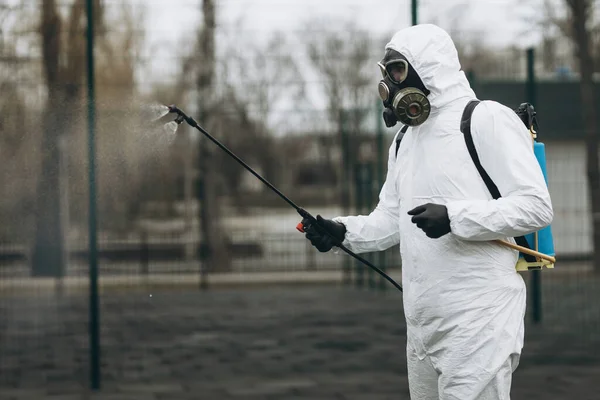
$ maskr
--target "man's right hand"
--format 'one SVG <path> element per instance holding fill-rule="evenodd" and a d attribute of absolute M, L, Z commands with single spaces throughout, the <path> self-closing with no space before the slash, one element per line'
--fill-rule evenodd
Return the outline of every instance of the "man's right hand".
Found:
<path fill-rule="evenodd" d="M 311 243 L 315 247 L 321 252 L 328 252 L 333 246 L 341 244 L 344 240 L 346 231 L 346 228 L 344 224 L 327 219 L 323 219 L 320 215 L 316 215 L 317 223 L 310 226 L 307 230 L 305 236 Z"/>

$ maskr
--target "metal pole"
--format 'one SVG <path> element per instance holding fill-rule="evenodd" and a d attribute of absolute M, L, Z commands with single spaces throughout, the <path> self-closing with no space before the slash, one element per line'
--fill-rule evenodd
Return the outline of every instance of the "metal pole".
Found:
<path fill-rule="evenodd" d="M 373 201 L 373 197 L 374 182 L 375 176 L 373 169 L 374 166 L 372 160 L 370 160 L 365 163 L 363 167 L 364 175 L 364 179 L 363 183 L 365 202 L 365 213 L 368 214 L 374 208 Z M 367 272 L 368 274 L 368 280 L 369 288 L 371 289 L 375 288 L 375 278 L 373 270 L 369 269 Z M 369 261 L 376 262 L 374 254 L 368 255 Z"/>
<path fill-rule="evenodd" d="M 90 283 L 89 316 L 90 354 L 90 368 L 91 390 L 100 390 L 100 353 L 99 320 L 98 277 L 97 234 L 96 196 L 95 123 L 94 51 L 94 17 L 93 0 L 86 0 L 87 16 L 87 67 L 88 95 L 88 135 L 89 191 L 89 273 Z"/>
<path fill-rule="evenodd" d="M 382 113 L 383 111 L 383 105 L 379 100 L 377 103 L 377 135 L 376 133 L 377 141 L 377 181 L 379 190 L 381 190 L 385 180 L 385 172 L 387 168 L 387 155 L 384 149 L 384 133 Z M 386 271 L 387 263 L 386 265 L 387 260 L 386 253 L 383 251 L 378 254 L 379 257 L 378 262 L 382 271 Z M 380 279 L 379 287 L 382 291 L 386 289 L 385 279 Z"/>
<path fill-rule="evenodd" d="M 349 157 L 348 152 L 348 137 L 346 117 L 344 110 L 339 110 L 339 126 L 341 137 L 342 158 L 341 179 L 341 203 L 344 215 L 349 215 L 350 211 L 350 187 L 349 183 L 350 175 L 348 172 Z M 349 284 L 352 280 L 352 261 L 346 257 L 343 262 L 343 282 Z"/>
<path fill-rule="evenodd" d="M 532 314 L 532 319 L 534 323 L 539 323 L 542 319 L 542 302 L 541 279 L 541 275 L 539 270 L 533 270 L 531 273 L 531 278 L 530 282 L 531 288 Z M 527 82 L 526 97 L 528 102 L 536 106 L 536 92 L 535 71 L 534 67 L 535 63 L 535 56 L 533 47 L 526 50 L 527 58 Z"/>
<path fill-rule="evenodd" d="M 363 195 L 365 194 L 364 181 L 364 166 L 360 162 L 356 162 L 353 166 L 354 167 L 355 191 L 355 207 L 356 215 L 359 215 L 363 213 L 364 201 Z M 364 270 L 358 261 L 355 261 L 356 279 L 354 284 L 358 287 L 364 287 Z"/>
<path fill-rule="evenodd" d="M 468 80 L 471 87 L 471 88 L 475 89 L 476 79 L 475 73 L 473 69 L 469 69 L 466 73 L 467 77 Z"/>
<path fill-rule="evenodd" d="M 411 5 L 412 25 L 417 25 L 418 23 L 418 0 L 412 0 Z"/>

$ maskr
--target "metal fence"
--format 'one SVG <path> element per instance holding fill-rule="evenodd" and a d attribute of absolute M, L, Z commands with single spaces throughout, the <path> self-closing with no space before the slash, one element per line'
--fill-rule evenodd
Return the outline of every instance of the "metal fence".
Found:
<path fill-rule="evenodd" d="M 228 263 L 218 266 L 208 255 L 200 226 L 202 201 L 197 177 L 203 144 L 188 131 L 170 147 L 148 147 L 137 123 L 123 120 L 110 101 L 125 96 L 120 84 L 102 69 L 104 99 L 98 102 L 98 163 L 100 335 L 105 356 L 101 360 L 101 375 L 108 381 L 148 381 L 153 376 L 144 372 L 144 364 L 157 358 L 158 347 L 137 345 L 143 326 L 158 330 L 163 341 L 177 334 L 181 324 L 195 316 L 185 306 L 186 297 L 218 292 L 218 288 L 250 287 L 258 283 L 341 284 L 381 291 L 381 302 L 389 285 L 369 270 L 343 255 L 319 253 L 294 229 L 300 218 L 294 211 L 282 208 L 274 194 L 256 189 L 249 176 L 237 172 L 212 153 L 214 170 L 222 173 L 219 213 Z M 0 209 L 4 224 L 0 232 L 0 387 L 75 388 L 88 387 L 90 346 L 88 341 L 89 249 L 87 227 L 87 161 L 84 114 L 75 117 L 69 135 L 61 138 L 57 204 L 62 227 L 53 233 L 64 238 L 64 266 L 53 277 L 34 276 L 32 263 L 35 234 L 35 200 L 45 193 L 35 195 L 43 149 L 40 116 L 26 118 L 43 108 L 47 88 L 39 78 L 40 61 L 34 32 L 22 39 L 33 47 L 26 58 L 6 44 L 16 38 L 2 32 L 2 82 L 14 86 L 24 112 L 1 113 L 6 135 L 20 133 L 10 144 L 15 163 L 1 174 L 3 193 Z M 313 110 L 305 103 L 293 121 L 307 121 L 306 132 L 275 139 L 276 135 L 254 118 L 248 118 L 234 128 L 261 131 L 245 143 L 228 135 L 229 144 L 242 151 L 265 136 L 272 138 L 252 162 L 277 177 L 283 191 L 299 198 L 309 211 L 329 217 L 345 214 L 368 213 L 376 203 L 387 151 L 394 132 L 381 127 L 380 111 L 368 101 L 353 108 L 341 107 L 342 117 L 361 112 L 365 116 L 359 123 L 348 118 L 335 119 L 329 110 Z M 541 273 L 541 323 L 534 325 L 528 315 L 529 335 L 554 337 L 555 343 L 576 341 L 597 349 L 600 324 L 598 276 L 589 260 L 592 249 L 583 142 L 562 131 L 565 137 L 547 141 L 549 185 L 555 208 L 554 234 L 558 260 L 555 270 Z M 510 75 L 511 81 L 486 79 L 482 71 L 475 71 L 475 85 L 490 98 L 512 95 L 517 76 L 527 102 L 525 52 L 511 54 L 497 75 Z M 150 299 L 168 292 L 180 294 L 181 322 L 173 322 L 172 315 L 158 313 Z M 396 248 L 366 256 L 375 264 L 399 279 L 402 263 Z M 310 182 L 315 166 L 332 174 L 331 183 L 301 186 L 294 180 L 300 175 Z M 156 86 L 173 86 L 160 94 L 172 99 L 181 85 L 175 72 Z M 538 103 L 550 115 L 559 114 L 557 99 L 539 96 Z M 271 145 L 280 156 L 272 166 L 258 162 Z M 276 122 L 285 121 L 290 110 L 279 110 L 270 115 Z M 191 92 L 181 98 L 192 110 L 198 94 Z M 231 181 L 237 182 L 240 191 L 221 190 Z M 220 136 L 227 128 L 217 124 L 209 128 Z M 123 310 L 120 300 L 126 293 L 129 310 Z M 523 273 L 532 293 L 532 273 Z M 314 86 L 327 86 L 320 79 Z M 25 11 L 38 12 L 27 5 Z"/>

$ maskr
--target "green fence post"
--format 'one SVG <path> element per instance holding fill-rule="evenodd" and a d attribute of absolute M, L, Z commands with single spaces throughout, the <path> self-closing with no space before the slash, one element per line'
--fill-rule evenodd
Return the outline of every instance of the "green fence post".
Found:
<path fill-rule="evenodd" d="M 339 119 L 339 126 L 341 137 L 342 160 L 341 173 L 341 196 L 340 203 L 341 203 L 344 215 L 349 215 L 350 212 L 349 205 L 350 190 L 349 186 L 350 174 L 348 173 L 349 167 L 349 141 L 346 120 L 346 116 L 344 110 L 340 110 Z M 349 257 L 344 257 L 343 274 L 343 282 L 349 285 L 352 281 L 352 259 Z"/>
<path fill-rule="evenodd" d="M 539 323 L 542 319 L 542 301 L 541 278 L 540 270 L 533 270 L 530 277 L 532 309 L 532 319 L 535 324 Z M 528 102 L 536 106 L 536 89 L 535 66 L 535 55 L 533 47 L 526 50 L 527 58 L 527 91 L 526 98 Z"/>
<path fill-rule="evenodd" d="M 418 1 L 416 0 L 412 0 L 411 5 L 411 11 L 412 21 L 412 25 L 417 25 L 418 23 Z"/>
<path fill-rule="evenodd" d="M 387 168 L 387 156 L 384 145 L 384 133 L 382 113 L 383 113 L 383 104 L 378 100 L 376 109 L 377 113 L 376 117 L 377 125 L 376 139 L 377 143 L 377 157 L 376 161 L 377 165 L 377 185 L 380 191 L 385 180 L 385 175 Z M 386 252 L 383 251 L 378 253 L 378 267 L 384 272 L 386 272 L 387 264 Z M 387 281 L 380 275 L 379 284 L 379 290 L 387 290 Z"/>
<path fill-rule="evenodd" d="M 364 164 L 364 179 L 363 184 L 364 190 L 365 204 L 365 208 L 364 213 L 367 214 L 374 208 L 373 205 L 374 179 L 375 177 L 373 171 L 373 161 Z M 368 272 L 368 283 L 370 289 L 374 289 L 376 285 L 375 282 L 375 271 L 369 267 Z M 367 254 L 368 260 L 373 263 L 375 263 L 375 254 Z"/>
<path fill-rule="evenodd" d="M 470 69 L 466 72 L 466 74 L 467 78 L 472 89 L 476 92 L 475 88 L 476 82 L 476 78 L 474 70 Z"/>
<path fill-rule="evenodd" d="M 95 132 L 95 98 L 94 65 L 94 12 L 92 0 L 86 0 L 87 16 L 87 71 L 88 93 L 88 135 L 89 191 L 89 277 L 90 281 L 89 318 L 90 353 L 90 368 L 91 390 L 100 390 L 100 350 L 98 280 L 97 233 L 96 194 L 96 174 L 95 169 L 96 165 Z"/>
<path fill-rule="evenodd" d="M 355 199 L 356 211 L 355 215 L 359 215 L 362 213 L 364 205 L 364 191 L 365 193 L 364 184 L 364 167 L 359 161 L 354 165 L 355 185 Z M 355 283 L 357 287 L 364 287 L 364 267 L 360 261 L 356 260 L 355 261 L 356 280 Z"/>

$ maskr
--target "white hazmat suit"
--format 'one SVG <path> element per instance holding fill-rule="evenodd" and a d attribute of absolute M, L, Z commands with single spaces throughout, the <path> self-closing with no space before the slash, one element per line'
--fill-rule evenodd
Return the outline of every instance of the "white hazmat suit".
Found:
<path fill-rule="evenodd" d="M 482 165 L 495 183 L 503 197 L 497 200 L 493 199 L 478 172 L 468 152 L 460 126 L 461 117 L 467 103 L 476 98 L 460 66 L 456 49 L 449 35 L 435 25 L 418 25 L 397 32 L 386 46 L 404 55 L 430 91 L 431 114 L 423 124 L 409 129 L 403 138 L 397 156 L 395 139 L 390 148 L 387 175 L 376 209 L 368 215 L 333 218 L 346 226 L 345 246 L 357 253 L 381 251 L 399 243 L 402 260 L 403 301 L 407 326 L 407 355 L 410 392 L 412 400 L 474 400 L 509 399 L 512 373 L 517 367 L 524 339 L 524 317 L 526 306 L 526 289 L 523 279 L 515 270 L 519 252 L 489 241 L 496 239 L 514 241 L 513 237 L 536 231 L 550 224 L 553 217 L 551 201 L 542 173 L 533 152 L 531 136 L 514 111 L 494 101 L 484 101 L 475 108 L 471 123 L 473 140 Z M 451 233 L 432 240 L 412 222 L 408 210 L 427 203 L 443 204 L 447 207 Z"/>

